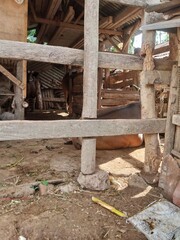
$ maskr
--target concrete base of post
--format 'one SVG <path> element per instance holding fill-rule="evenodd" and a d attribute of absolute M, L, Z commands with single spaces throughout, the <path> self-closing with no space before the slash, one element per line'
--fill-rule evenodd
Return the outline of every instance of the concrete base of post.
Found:
<path fill-rule="evenodd" d="M 86 189 L 93 190 L 102 191 L 108 189 L 110 187 L 109 174 L 107 172 L 100 170 L 98 171 L 97 171 L 93 174 L 89 175 L 85 175 L 81 172 L 77 180 L 81 187 Z"/>

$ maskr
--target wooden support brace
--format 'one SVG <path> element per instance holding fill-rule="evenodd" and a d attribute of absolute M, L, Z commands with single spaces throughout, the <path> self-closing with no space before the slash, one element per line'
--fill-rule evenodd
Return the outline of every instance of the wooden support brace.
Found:
<path fill-rule="evenodd" d="M 23 85 L 22 81 L 19 80 L 7 70 L 1 65 L 0 66 L 0 72 L 4 75 L 11 81 L 17 85 L 20 89 L 24 89 L 24 83 Z"/>

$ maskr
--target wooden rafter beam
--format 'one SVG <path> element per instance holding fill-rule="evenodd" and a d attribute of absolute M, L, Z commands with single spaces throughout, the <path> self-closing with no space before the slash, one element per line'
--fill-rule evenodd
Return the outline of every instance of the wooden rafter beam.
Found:
<path fill-rule="evenodd" d="M 11 140 L 36 139 L 44 139 L 70 137 L 88 137 L 107 136 L 111 136 L 131 134 L 137 134 L 141 133 L 143 134 L 164 133 L 165 129 L 166 119 L 148 119 L 144 120 L 140 119 L 127 119 L 111 120 L 105 119 L 107 120 L 76 120 L 44 121 L 0 121 L 0 141 Z"/>
<path fill-rule="evenodd" d="M 130 32 L 126 38 L 127 39 L 124 39 L 123 47 L 122 52 L 123 52 L 127 49 L 131 38 L 136 31 L 138 29 L 139 29 L 141 22 L 139 19 L 133 26 L 130 31 Z"/>
<path fill-rule="evenodd" d="M 84 51 L 82 50 L 69 48 L 65 47 L 36 44 L 27 43 L 14 41 L 0 40 L 0 58 L 6 58 L 10 59 L 34 61 L 43 62 L 55 63 L 59 64 L 83 66 L 83 61 Z M 119 54 L 104 52 L 99 52 L 99 64 L 98 62 L 100 68 L 116 68 L 134 70 L 142 70 L 143 64 L 143 60 L 141 57 L 127 54 Z M 160 59 L 161 60 L 155 60 L 156 70 L 168 70 L 172 69 L 172 65 L 176 63 L 172 61 Z"/>
<path fill-rule="evenodd" d="M 22 89 L 24 89 L 24 85 L 23 85 L 22 81 L 19 80 L 7 70 L 1 65 L 0 66 L 0 72 L 5 76 L 11 81 L 21 88 Z"/>
<path fill-rule="evenodd" d="M 61 4 L 62 0 L 52 0 L 49 5 L 46 16 L 47 19 L 53 19 L 58 9 Z M 43 35 L 46 33 L 49 27 L 48 25 L 44 24 L 42 24 L 38 33 L 37 40 L 37 42 L 41 42 L 42 40 Z"/>
<path fill-rule="evenodd" d="M 66 23 L 70 23 L 74 17 L 75 13 L 75 12 L 72 6 L 69 6 L 69 7 L 63 22 Z M 63 32 L 63 31 L 65 28 L 63 27 L 59 27 L 55 32 L 50 41 L 49 40 L 49 44 L 53 44 L 56 40 L 57 39 L 58 39 Z"/>
<path fill-rule="evenodd" d="M 76 24 L 66 23 L 65 23 L 61 21 L 52 20 L 36 17 L 34 20 L 36 21 L 34 22 L 41 23 L 49 25 L 53 25 L 59 27 L 75 30 L 82 32 L 84 31 L 84 26 Z M 100 28 L 99 31 L 101 33 L 107 34 L 110 35 L 121 36 L 122 34 L 122 32 L 121 31 L 117 31 L 113 30 L 105 29 Z"/>
<path fill-rule="evenodd" d="M 118 52 L 121 52 L 121 50 L 111 37 L 110 37 L 107 35 L 105 35 L 107 40 L 113 45 Z"/>
<path fill-rule="evenodd" d="M 142 9 L 140 8 L 130 7 L 126 7 L 126 9 L 121 13 L 115 17 L 114 16 L 113 23 L 114 21 L 113 28 L 115 28 L 120 27 L 132 19 L 132 15 L 134 17 L 138 15 L 142 15 Z"/>
<path fill-rule="evenodd" d="M 125 5 L 136 6 L 144 8 L 148 6 L 150 6 L 163 5 L 164 1 L 160 0 L 105 0 L 105 1 L 117 3 L 123 4 Z M 169 0 L 166 0 L 165 3 L 166 4 L 167 2 L 171 2 L 171 0 L 167 1 Z"/>

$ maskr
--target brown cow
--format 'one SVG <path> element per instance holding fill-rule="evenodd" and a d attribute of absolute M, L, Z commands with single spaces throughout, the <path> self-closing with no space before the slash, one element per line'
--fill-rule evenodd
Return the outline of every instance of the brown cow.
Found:
<path fill-rule="evenodd" d="M 130 135 L 110 136 L 97 137 L 96 146 L 97 149 L 102 150 L 111 150 L 130 147 L 136 147 L 140 146 L 143 142 L 143 138 L 141 134 L 132 134 Z M 106 109 L 98 110 L 98 119 L 140 119 L 141 117 L 141 109 L 140 104 L 141 103 L 137 102 L 135 103 L 131 103 L 125 106 L 119 106 L 111 108 Z M 78 149 L 82 148 L 81 147 L 81 139 L 79 138 L 74 138 L 73 141 L 74 146 Z"/>

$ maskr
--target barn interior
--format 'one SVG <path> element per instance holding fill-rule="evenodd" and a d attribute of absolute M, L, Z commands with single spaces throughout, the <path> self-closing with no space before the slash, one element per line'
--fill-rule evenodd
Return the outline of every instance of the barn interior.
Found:
<path fill-rule="evenodd" d="M 56 46 L 60 46 L 78 49 L 84 49 L 84 0 L 74 1 L 49 1 L 43 0 L 41 1 L 29 1 L 28 8 L 27 31 L 24 32 L 24 38 L 28 33 L 28 41 L 40 44 L 46 44 Z M 25 119 L 58 119 L 59 113 L 66 110 L 66 101 L 62 85 L 62 80 L 65 74 L 73 69 L 79 71 L 83 70 L 75 66 L 38 62 L 28 61 L 27 70 L 27 85 L 24 91 L 24 98 L 28 106 L 25 110 Z M 99 50 L 102 51 L 128 54 L 129 53 L 134 54 L 134 48 L 131 43 L 136 35 L 141 33 L 140 28 L 144 10 L 140 7 L 128 6 L 121 3 L 113 3 L 106 1 L 100 1 L 99 16 Z M 107 69 L 100 68 L 98 78 L 98 108 L 124 105 L 134 101 L 139 101 L 139 83 L 138 76 L 140 71 L 124 69 Z M 82 111 L 83 85 L 82 79 L 75 81 L 69 90 L 72 94 L 71 98 L 72 112 L 79 117 Z M 169 86 L 165 84 L 164 88 L 160 87 L 157 92 L 157 112 L 159 117 L 165 117 L 167 110 L 167 98 Z M 4 112 L 10 109 L 13 98 L 14 90 L 6 88 L 6 97 L 3 97 L 1 107 Z M 14 75 L 16 72 L 16 66 L 17 62 L 12 60 L 1 59 L 1 64 Z M 169 45 L 164 46 L 158 45 L 155 50 L 154 54 L 169 53 Z M 9 33 L 9 36 L 6 36 L 5 40 L 20 40 L 20 37 L 12 37 L 13 33 Z M 138 55 L 138 47 L 135 51 Z"/>

